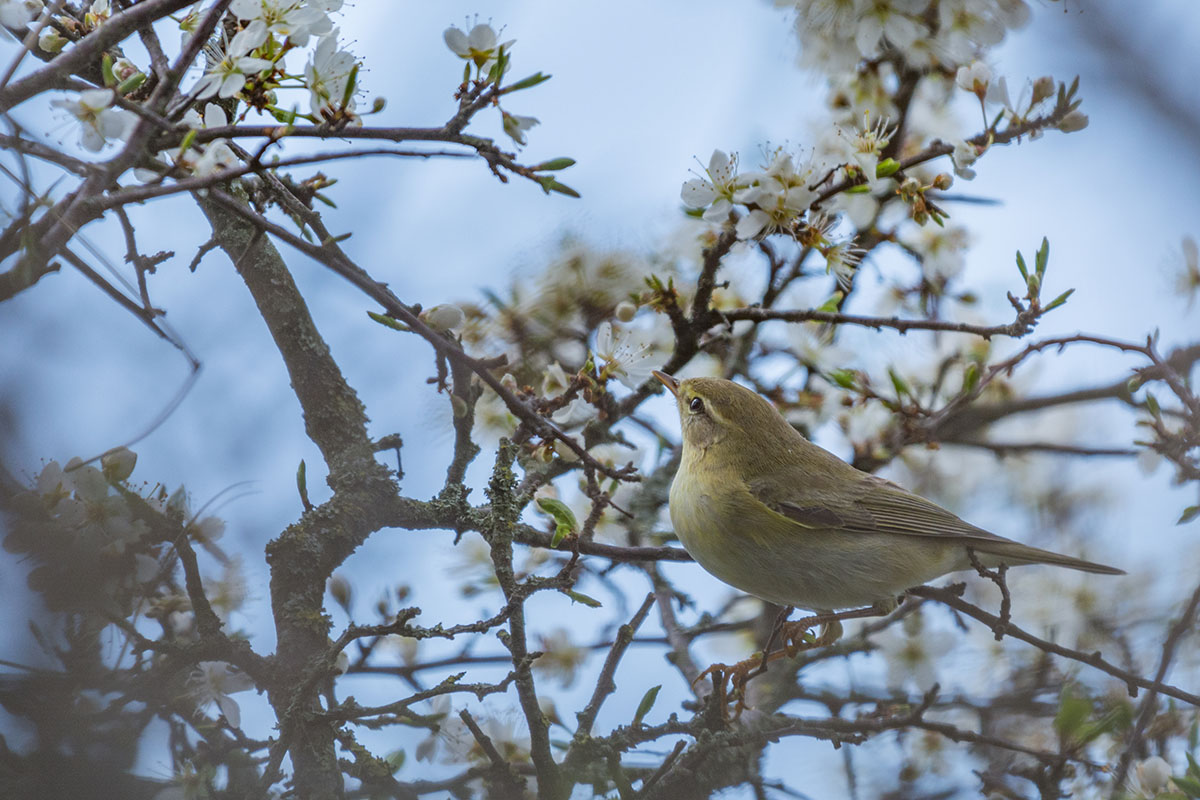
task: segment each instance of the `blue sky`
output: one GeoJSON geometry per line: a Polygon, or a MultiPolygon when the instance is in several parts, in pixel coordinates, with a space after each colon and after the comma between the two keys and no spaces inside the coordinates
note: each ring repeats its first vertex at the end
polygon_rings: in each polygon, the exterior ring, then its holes
{"type": "MultiPolygon", "coordinates": [[[[500,184],[479,161],[347,162],[326,169],[341,181],[330,193],[340,207],[325,214],[333,232],[354,231],[347,251],[405,301],[431,304],[479,297],[479,287],[503,288],[514,274],[536,272],[567,234],[604,247],[646,252],[675,231],[680,218],[679,186],[715,147],[738,151],[752,164],[765,143],[803,146],[822,119],[823,79],[793,67],[797,45],[784,13],[765,2],[569,3],[417,3],[398,6],[361,1],[345,10],[341,32],[366,65],[361,84],[389,103],[378,124],[435,125],[450,117],[461,64],[442,44],[442,30],[480,14],[515,39],[513,75],[550,72],[552,81],[511,98],[507,110],[540,118],[524,152],[528,162],[569,155],[579,162],[562,176],[583,198],[547,197],[532,183],[500,184]]],[[[1044,73],[1065,80],[1079,72],[1089,129],[994,151],[980,162],[978,179],[955,190],[1001,200],[1001,205],[954,207],[953,216],[974,231],[966,279],[998,297],[1014,285],[1013,251],[1032,252],[1044,235],[1052,241],[1051,287],[1078,287],[1074,298],[1039,329],[1041,335],[1085,330],[1136,339],[1159,327],[1165,347],[1196,335],[1200,313],[1171,294],[1182,235],[1200,236],[1200,161],[1183,155],[1195,149],[1197,132],[1181,117],[1165,117],[1131,78],[1126,64],[1078,42],[1088,9],[1079,4],[1036,2],[1032,26],[1010,37],[992,63],[1014,88],[1044,73]]],[[[303,436],[302,420],[276,352],[243,287],[223,257],[211,254],[191,276],[183,268],[204,236],[198,215],[185,202],[152,204],[135,212],[146,248],[178,252],[151,283],[152,298],[204,365],[200,380],[173,415],[141,444],[136,478],[189,487],[197,506],[238,484],[219,510],[229,523],[227,538],[245,548],[247,574],[258,603],[241,624],[268,635],[263,545],[301,512],[294,486],[296,464],[306,459],[315,502],[323,497],[318,454],[303,436]]],[[[89,456],[127,440],[154,418],[188,374],[184,360],[75,274],[64,271],[1,307],[0,347],[1,402],[8,403],[8,466],[36,473],[41,459],[89,456]]],[[[367,405],[376,435],[399,431],[405,438],[406,493],[423,498],[440,486],[450,434],[446,404],[423,383],[433,361],[419,340],[386,335],[363,313],[372,306],[349,286],[301,257],[290,261],[328,343],[367,405]]],[[[1099,463],[1086,469],[1130,486],[1100,536],[1118,544],[1135,528],[1154,542],[1170,542],[1183,533],[1171,526],[1188,497],[1168,487],[1165,469],[1147,480],[1129,465],[1099,463]]],[[[1196,72],[1197,9],[1187,1],[1159,4],[1122,32],[1167,69],[1162,91],[1169,105],[1179,78],[1196,72]]],[[[445,535],[383,532],[349,561],[365,599],[406,577],[404,564],[449,566],[445,535]]],[[[1107,354],[1081,353],[1040,365],[1039,382],[1048,389],[1115,375],[1124,362],[1107,354]]],[[[91,226],[84,234],[120,270],[124,251],[116,226],[91,226]]],[[[1099,411],[1100,434],[1127,444],[1133,429],[1113,429],[1124,418],[1099,411]]],[[[74,134],[33,107],[20,109],[24,122],[47,119],[57,139],[74,134]]],[[[498,136],[498,123],[485,113],[471,132],[498,136]]],[[[22,575],[19,566],[4,562],[0,577],[8,588],[22,575]]],[[[479,610],[457,600],[444,607],[466,616],[479,610]]],[[[987,307],[998,322],[1009,318],[1002,305],[987,307]]],[[[1118,14],[1118,0],[1095,4],[1118,14]]]]}

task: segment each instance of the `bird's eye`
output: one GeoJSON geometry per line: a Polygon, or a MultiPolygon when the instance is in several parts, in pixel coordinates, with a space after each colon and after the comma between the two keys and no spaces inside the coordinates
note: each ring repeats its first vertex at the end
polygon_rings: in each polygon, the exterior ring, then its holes
{"type": "Polygon", "coordinates": [[[704,407],[703,401],[698,397],[693,397],[689,404],[690,411],[694,413],[699,413],[703,411],[704,407]]]}

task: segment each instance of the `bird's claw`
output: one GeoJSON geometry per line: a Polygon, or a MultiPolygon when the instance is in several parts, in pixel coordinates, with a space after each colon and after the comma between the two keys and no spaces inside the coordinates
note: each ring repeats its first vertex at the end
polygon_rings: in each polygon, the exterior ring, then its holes
{"type": "Polygon", "coordinates": [[[733,715],[735,720],[746,707],[746,693],[745,688],[749,680],[766,669],[766,661],[759,653],[734,664],[714,663],[698,675],[692,682],[693,688],[709,675],[713,675],[713,693],[728,720],[726,699],[732,695],[737,695],[737,700],[733,715]]]}

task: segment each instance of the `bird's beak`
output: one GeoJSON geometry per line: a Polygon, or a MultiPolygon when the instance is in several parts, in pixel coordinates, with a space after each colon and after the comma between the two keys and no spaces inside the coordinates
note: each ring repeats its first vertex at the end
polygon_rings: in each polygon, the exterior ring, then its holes
{"type": "Polygon", "coordinates": [[[652,373],[672,394],[678,397],[679,381],[670,375],[658,370],[653,370],[652,373]]]}

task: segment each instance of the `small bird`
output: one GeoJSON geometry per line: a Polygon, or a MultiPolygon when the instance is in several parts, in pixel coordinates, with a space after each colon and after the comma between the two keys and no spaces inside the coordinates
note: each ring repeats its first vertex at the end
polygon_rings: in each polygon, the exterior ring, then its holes
{"type": "Polygon", "coordinates": [[[678,379],[657,370],[653,374],[675,395],[682,426],[683,456],[670,490],[669,512],[677,536],[690,555],[715,577],[756,597],[786,607],[799,607],[840,618],[869,614],[828,614],[834,610],[870,607],[877,615],[895,609],[897,595],[946,573],[973,568],[971,551],[983,567],[1044,563],[1101,574],[1124,574],[1122,570],[1018,543],[969,524],[948,511],[894,483],[859,470],[801,436],[769,402],[751,390],[727,380],[708,378],[678,379]]]}

